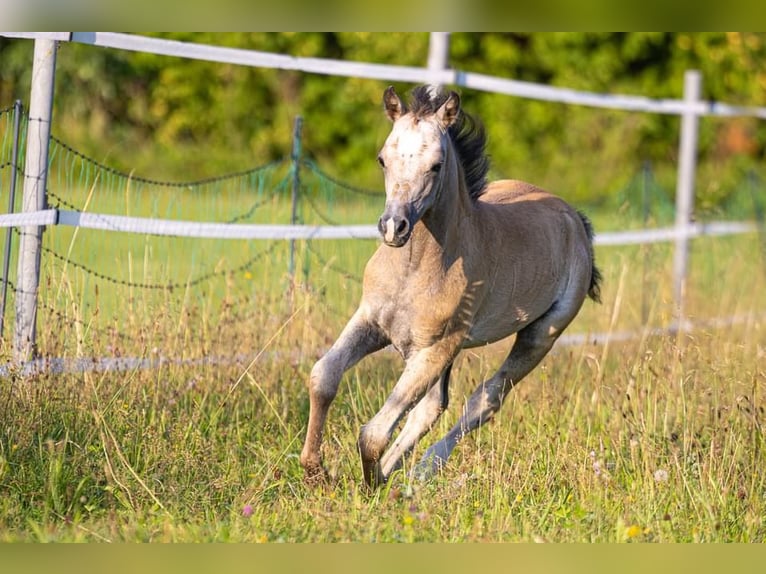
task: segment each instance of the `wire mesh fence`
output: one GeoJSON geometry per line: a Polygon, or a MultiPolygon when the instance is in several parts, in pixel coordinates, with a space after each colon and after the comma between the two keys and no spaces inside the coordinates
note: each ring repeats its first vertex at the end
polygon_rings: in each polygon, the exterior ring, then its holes
{"type": "MultiPolygon", "coordinates": [[[[201,355],[217,351],[232,354],[231,339],[244,334],[255,324],[263,325],[284,312],[285,294],[290,293],[289,307],[295,305],[294,291],[314,291],[317,302],[332,306],[334,315],[342,316],[360,291],[362,260],[375,248],[375,241],[364,241],[362,251],[344,241],[301,242],[296,276],[288,274],[286,242],[275,240],[214,240],[114,232],[56,225],[43,233],[43,267],[38,299],[37,321],[42,326],[38,348],[43,359],[89,355],[118,357],[127,354],[142,356],[149,352],[184,356],[191,352],[201,355]],[[342,300],[327,295],[341,286],[342,300]],[[206,329],[194,330],[195,323],[204,323],[206,329]]],[[[123,172],[82,153],[55,135],[51,137],[47,196],[50,207],[74,212],[236,224],[288,223],[291,209],[290,186],[291,169],[302,169],[298,223],[357,223],[376,210],[381,193],[350,186],[326,174],[307,158],[294,162],[287,158],[235,173],[189,182],[161,181],[123,172]]],[[[0,170],[2,199],[7,198],[10,171],[24,165],[23,155],[13,166],[9,122],[14,109],[0,110],[0,170]]],[[[14,253],[3,279],[11,292],[18,292],[15,280],[16,257],[14,253]]],[[[3,335],[3,351],[9,353],[11,332],[9,328],[3,335]]],[[[13,325],[14,309],[6,310],[6,324],[13,325]]],[[[14,229],[10,238],[17,240],[25,232],[14,229]]],[[[13,209],[20,210],[19,196],[13,209]]]]}
{"type": "MultiPolygon", "coordinates": [[[[301,305],[308,319],[297,339],[311,337],[313,349],[329,343],[360,300],[364,265],[378,244],[373,240],[304,240],[297,242],[295,271],[290,272],[289,243],[278,240],[222,240],[140,234],[55,225],[43,233],[43,271],[38,297],[39,351],[44,365],[55,366],[61,358],[77,358],[81,369],[90,364],[123,368],[140,363],[121,360],[127,357],[185,361],[211,357],[236,359],[257,346],[301,305]]],[[[50,141],[48,200],[50,207],[84,213],[240,224],[294,223],[335,226],[375,222],[383,205],[384,191],[354,186],[332,175],[308,157],[286,158],[230,174],[189,182],[153,180],[116,169],[83,153],[53,134],[50,141]],[[296,169],[300,171],[300,187],[295,206],[290,192],[296,169]]],[[[673,222],[673,194],[658,183],[649,164],[642,164],[626,185],[615,193],[617,208],[601,226],[618,230],[624,226],[652,228],[673,222]]],[[[625,323],[626,328],[651,323],[654,299],[665,287],[670,250],[667,245],[640,245],[619,255],[641,272],[636,292],[642,301],[640,314],[625,323]]],[[[751,172],[722,207],[727,213],[764,223],[763,182],[751,172]]],[[[8,198],[11,172],[23,166],[23,158],[12,161],[12,107],[0,111],[0,203],[8,198]]],[[[14,253],[5,277],[11,292],[16,291],[14,253]]],[[[2,338],[3,352],[10,355],[8,328],[2,338]]],[[[13,310],[8,309],[4,321],[12,325],[13,310]]],[[[766,261],[764,242],[760,242],[761,261],[766,261]]]]}

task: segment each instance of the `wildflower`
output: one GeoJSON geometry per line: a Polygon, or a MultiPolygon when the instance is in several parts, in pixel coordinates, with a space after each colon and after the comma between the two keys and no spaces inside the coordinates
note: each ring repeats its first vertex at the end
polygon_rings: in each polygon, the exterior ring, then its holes
{"type": "Polygon", "coordinates": [[[596,461],[594,462],[593,462],[592,466],[595,476],[600,477],[602,473],[600,461],[596,461]]]}
{"type": "Polygon", "coordinates": [[[626,536],[629,538],[634,538],[642,533],[642,529],[637,525],[633,524],[626,529],[626,536]]]}
{"type": "Polygon", "coordinates": [[[247,504],[243,507],[242,514],[245,518],[248,518],[252,516],[253,512],[253,508],[251,504],[247,504]]]}

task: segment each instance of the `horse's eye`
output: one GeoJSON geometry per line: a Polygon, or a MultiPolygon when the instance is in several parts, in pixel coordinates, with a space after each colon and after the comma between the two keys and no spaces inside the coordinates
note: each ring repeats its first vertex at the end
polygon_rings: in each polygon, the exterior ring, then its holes
{"type": "Polygon", "coordinates": [[[434,164],[431,168],[431,172],[435,174],[439,173],[442,167],[442,162],[441,162],[434,164]]]}
{"type": "Polygon", "coordinates": [[[381,155],[378,155],[377,160],[381,168],[385,168],[385,163],[381,155]]]}

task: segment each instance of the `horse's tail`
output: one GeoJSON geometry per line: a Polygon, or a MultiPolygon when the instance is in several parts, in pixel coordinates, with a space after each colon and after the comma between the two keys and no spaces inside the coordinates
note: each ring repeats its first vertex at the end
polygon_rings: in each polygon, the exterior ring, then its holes
{"type": "Polygon", "coordinates": [[[588,292],[588,296],[594,301],[600,303],[601,301],[601,295],[600,290],[602,279],[602,275],[600,271],[596,266],[593,246],[594,231],[591,223],[587,216],[578,211],[578,214],[583,224],[587,236],[591,262],[591,275],[588,292]]]}

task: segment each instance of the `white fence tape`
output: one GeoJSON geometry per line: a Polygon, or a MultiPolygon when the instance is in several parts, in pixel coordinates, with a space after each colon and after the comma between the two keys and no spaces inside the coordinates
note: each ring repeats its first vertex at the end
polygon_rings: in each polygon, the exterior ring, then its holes
{"type": "Polygon", "coordinates": [[[13,227],[36,226],[54,225],[58,214],[56,209],[49,209],[41,211],[6,214],[0,215],[0,227],[13,227]]]}
{"type": "Polygon", "coordinates": [[[310,58],[185,42],[115,32],[0,32],[0,36],[30,39],[42,38],[76,42],[110,48],[256,67],[284,69],[318,74],[414,83],[422,82],[460,86],[477,90],[534,99],[595,107],[676,115],[692,110],[697,115],[720,116],[750,116],[766,119],[766,107],[740,106],[714,102],[697,102],[691,103],[676,99],[655,99],[642,96],[594,93],[491,76],[453,69],[433,69],[418,67],[369,63],[320,58],[310,58]]]}
{"type": "Polygon", "coordinates": [[[665,242],[673,241],[680,237],[686,237],[691,238],[703,236],[715,236],[756,232],[761,229],[757,224],[749,222],[710,222],[708,223],[694,223],[680,229],[673,227],[617,232],[611,232],[597,233],[594,239],[595,245],[613,246],[665,242]]]}
{"type": "Polygon", "coordinates": [[[59,224],[112,231],[203,238],[228,239],[353,239],[378,237],[378,231],[374,226],[364,225],[334,226],[284,225],[234,224],[131,217],[61,210],[58,219],[59,224]]]}
{"type": "MultiPolygon", "coordinates": [[[[112,231],[156,235],[220,239],[276,240],[305,239],[377,239],[380,235],[375,225],[318,226],[302,225],[281,225],[235,224],[132,217],[65,210],[49,209],[41,211],[4,215],[0,215],[0,227],[63,225],[112,231]]],[[[757,224],[749,222],[711,222],[690,224],[684,229],[679,230],[675,227],[600,233],[595,236],[595,245],[615,246],[672,241],[680,237],[712,236],[758,232],[760,228],[757,224]]]]}

